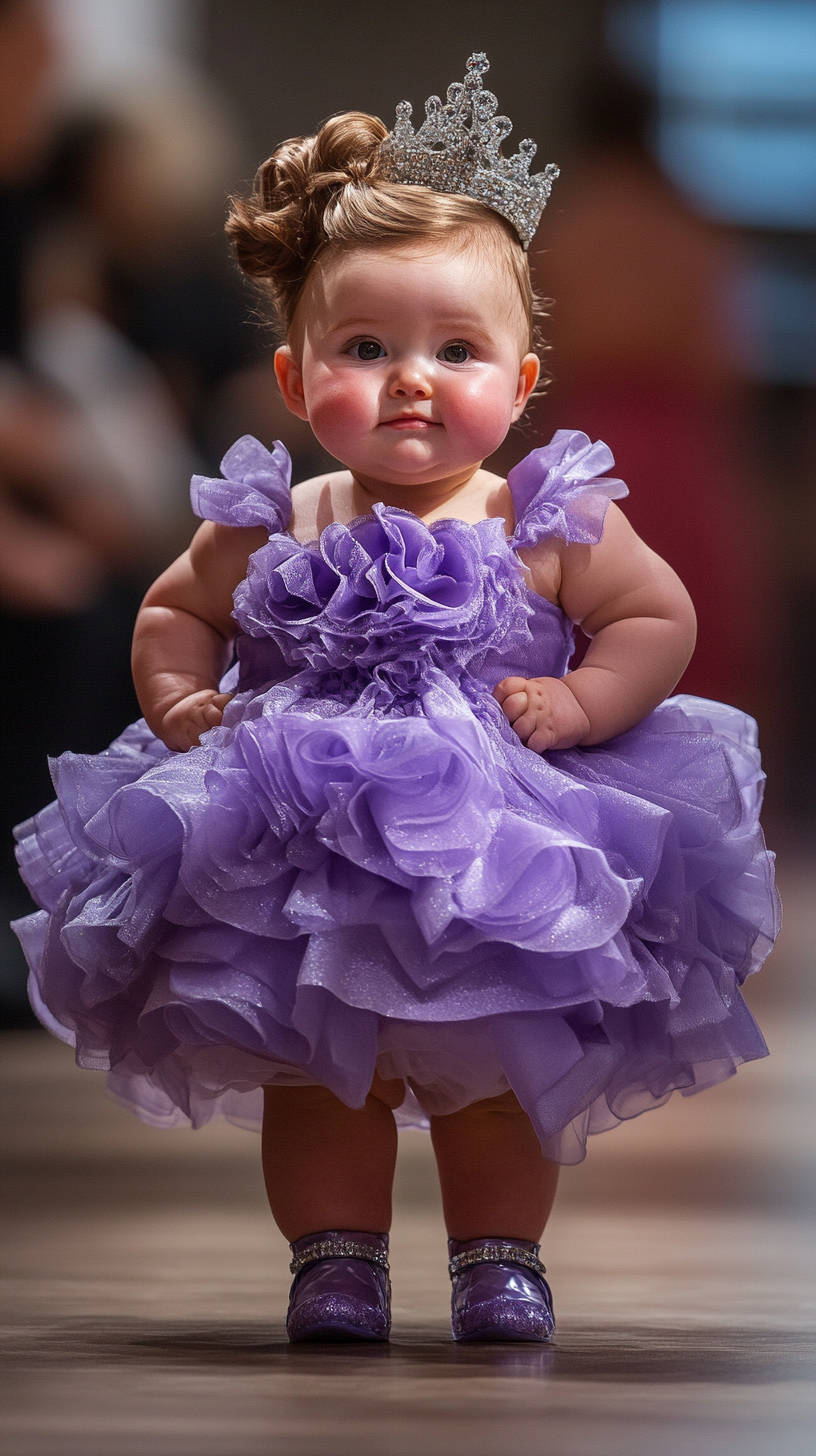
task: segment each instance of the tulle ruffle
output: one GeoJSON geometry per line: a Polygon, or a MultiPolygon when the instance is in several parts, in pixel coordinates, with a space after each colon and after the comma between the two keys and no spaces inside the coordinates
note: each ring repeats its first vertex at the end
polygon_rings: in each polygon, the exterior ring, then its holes
{"type": "Polygon", "coordinates": [[[282,531],[288,526],[291,515],[291,458],[281,442],[276,442],[271,453],[251,435],[240,437],[225,455],[221,463],[223,478],[211,478],[195,475],[191,483],[191,502],[194,513],[201,518],[232,526],[243,527],[265,526],[272,532],[282,531]]]}
{"type": "Polygon", "coordinates": [[[514,551],[549,534],[598,541],[608,500],[626,489],[596,475],[612,463],[608,450],[575,433],[561,432],[510,475],[518,525],[509,544],[496,521],[424,525],[409,513],[383,508],[304,547],[280,531],[289,514],[287,460],[247,437],[225,456],[223,481],[196,481],[194,500],[210,519],[270,529],[235,597],[242,682],[219,727],[188,755],[172,754],[139,722],[96,758],[65,754],[53,767],[58,800],[19,829],[21,870],[42,910],[16,925],[32,969],[32,1001],[46,1025],[75,1046],[81,1065],[108,1069],[111,1093],[158,1126],[219,1116],[255,1126],[264,1082],[321,1082],[350,1105],[361,1106],[375,1070],[407,1080],[403,1121],[446,1112],[511,1086],[531,1116],[547,1154],[570,1163],[582,1157],[586,1134],[720,1079],[766,1048],[737,988],[770,949],[778,925],[772,866],[758,826],[762,779],[753,724],[736,710],[686,697],[671,699],[631,732],[598,747],[539,756],[520,745],[490,692],[512,661],[561,675],[569,635],[559,609],[528,594],[514,551]]]}
{"type": "Polygon", "coordinates": [[[521,574],[508,548],[500,521],[486,520],[475,526],[451,518],[429,526],[407,511],[375,505],[372,515],[346,526],[335,522],[324,530],[318,543],[305,546],[287,535],[276,535],[250,558],[248,576],[235,593],[235,618],[244,634],[274,641],[292,667],[308,666],[320,672],[356,668],[370,674],[392,663],[411,664],[412,681],[438,666],[455,675],[465,668],[476,671],[488,651],[521,650],[532,645],[525,621],[530,614],[521,574]]]}
{"type": "Polygon", "coordinates": [[[167,1122],[172,1105],[196,1123],[219,1111],[252,1122],[235,1097],[268,1080],[319,1080],[353,1106],[363,1102],[374,1068],[406,1077],[428,1111],[445,1111],[510,1084],[527,1108],[550,1155],[573,1160],[586,1133],[724,1075],[765,1048],[736,988],[767,952],[776,931],[770,862],[756,827],[759,764],[747,720],[696,700],[672,699],[636,730],[601,748],[539,758],[466,713],[396,718],[287,711],[279,687],[265,695],[260,713],[232,729],[216,730],[197,754],[170,755],[138,724],[99,759],[63,756],[55,776],[63,814],[53,804],[25,828],[21,859],[45,910],[18,927],[52,1021],[74,1039],[81,1065],[114,1067],[114,1086],[148,1117],[167,1122]]]}
{"type": "Polygon", "coordinates": [[[557,537],[571,544],[596,544],[601,540],[604,518],[609,502],[627,496],[628,490],[623,481],[603,475],[615,465],[612,453],[603,442],[592,442],[580,431],[558,430],[548,445],[534,450],[507,475],[515,507],[516,527],[511,541],[517,549],[533,546],[544,538],[557,537]]]}

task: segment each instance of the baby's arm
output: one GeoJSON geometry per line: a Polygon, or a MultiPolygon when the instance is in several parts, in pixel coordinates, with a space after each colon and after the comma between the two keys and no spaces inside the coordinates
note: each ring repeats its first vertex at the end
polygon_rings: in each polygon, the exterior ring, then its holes
{"type": "MultiPolygon", "coordinates": [[[[564,546],[558,556],[542,558],[541,571],[548,581],[539,588],[547,597],[554,586],[561,606],[592,640],[581,666],[563,678],[508,678],[496,685],[495,694],[519,738],[534,751],[600,743],[635,726],[670,693],[685,669],[695,646],[696,624],[690,597],[672,569],[640,540],[621,511],[610,504],[601,541],[597,546],[564,546]]],[[[536,587],[536,552],[524,554],[536,587]]]]}
{"type": "Polygon", "coordinates": [[[135,689],[148,726],[170,748],[181,752],[198,745],[201,733],[219,724],[229,695],[218,693],[219,681],[230,662],[235,625],[231,615],[233,590],[246,575],[249,556],[269,539],[266,529],[229,527],[206,522],[199,528],[189,549],[164,572],[148,591],[138,615],[133,640],[132,666],[135,689]]]}

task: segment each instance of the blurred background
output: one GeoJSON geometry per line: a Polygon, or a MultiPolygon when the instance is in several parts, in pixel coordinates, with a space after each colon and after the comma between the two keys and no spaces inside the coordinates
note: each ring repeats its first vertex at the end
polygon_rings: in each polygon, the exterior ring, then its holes
{"type": "MultiPolygon", "coordinates": [[[[357,1374],[342,1440],[328,1367],[315,1363],[308,1398],[325,1423],[312,1446],[267,1387],[268,1319],[284,1302],[287,1260],[264,1206],[256,1143],[233,1128],[156,1134],[101,1096],[101,1074],[75,1073],[68,1049],[32,1027],[22,958],[7,922],[32,908],[13,865],[11,828],[51,798],[46,754],[100,751],[138,712],[129,679],[129,638],[141,593],[195,529],[187,498],[191,471],[216,472],[222,452],[243,432],[287,444],[299,479],[329,464],[307,427],[283,412],[270,365],[274,341],[229,259],[222,229],[228,192],[245,188],[274,145],[346,107],[376,112],[390,124],[400,98],[415,104],[459,77],[471,50],[488,51],[491,86],[514,121],[512,148],[528,134],[562,171],[531,254],[538,289],[551,303],[543,328],[550,385],[491,463],[503,472],[562,427],[605,439],[632,494],[625,507],[638,531],[680,571],[698,607],[701,640],[681,688],[734,703],[757,716],[769,780],[765,829],[778,860],[787,921],[779,951],[748,992],[775,1054],[724,1086],[594,1141],[586,1164],[568,1171],[547,1245],[556,1267],[567,1341],[544,1369],[536,1350],[497,1361],[534,1424],[512,1427],[501,1396],[485,1429],[459,1383],[463,1445],[442,1425],[429,1381],[420,1394],[447,1453],[544,1452],[546,1431],[561,1431],[559,1450],[689,1452],[670,1415],[694,1380],[694,1420],[704,1420],[706,1381],[725,1380],[694,1451],[812,1452],[812,1414],[785,1396],[785,1439],[769,1382],[806,1379],[798,1339],[813,1338],[806,1294],[816,1182],[813,1056],[816,818],[816,0],[447,0],[431,12],[353,0],[0,0],[0,646],[3,679],[0,952],[5,1158],[22,1303],[10,1350],[34,1350],[35,1385],[13,1384],[24,1453],[143,1453],[144,1360],[207,1377],[179,1394],[182,1425],[161,1427],[162,1451],[257,1456],[277,1419],[292,1451],[369,1451],[373,1399],[390,1401],[377,1450],[420,1449],[395,1360],[395,1387],[357,1374]],[[632,1406],[613,1399],[618,1380],[635,1381],[654,1428],[617,1427],[632,1406]],[[261,1381],[242,1427],[235,1423],[235,1374],[261,1381]],[[537,1378],[551,1368],[568,1376],[552,1409],[537,1378]],[[671,1387],[650,1406],[657,1378],[671,1387]],[[81,1412],[93,1405],[94,1440],[81,1412]]],[[[447,1358],[442,1228],[428,1139],[407,1133],[400,1159],[396,1251],[401,1321],[447,1358]]],[[[452,1375],[485,1374],[478,1352],[452,1375]]]]}

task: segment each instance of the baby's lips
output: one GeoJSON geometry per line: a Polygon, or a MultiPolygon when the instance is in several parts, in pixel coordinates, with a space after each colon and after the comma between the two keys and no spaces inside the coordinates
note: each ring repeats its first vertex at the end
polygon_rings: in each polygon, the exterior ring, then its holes
{"type": "Polygon", "coordinates": [[[380,421],[381,425],[398,429],[403,428],[407,429],[414,428],[423,429],[438,425],[440,422],[423,416],[415,415],[398,415],[380,421]]]}

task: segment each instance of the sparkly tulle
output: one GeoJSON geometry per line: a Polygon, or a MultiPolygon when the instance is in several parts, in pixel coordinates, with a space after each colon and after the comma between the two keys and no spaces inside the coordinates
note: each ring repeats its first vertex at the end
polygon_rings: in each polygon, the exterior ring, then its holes
{"type": "Polygon", "coordinates": [[[725,1077],[767,1049],[737,987],[768,953],[778,926],[771,862],[758,826],[762,779],[753,723],[737,710],[687,696],[670,699],[628,734],[596,747],[537,756],[519,744],[492,696],[492,685],[509,672],[563,675],[573,639],[563,612],[527,590],[516,552],[550,535],[583,542],[599,541],[608,500],[626,493],[620,482],[595,477],[613,463],[607,448],[563,430],[510,474],[517,526],[509,541],[499,521],[423,523],[409,513],[384,507],[305,546],[288,535],[288,458],[245,437],[223,460],[224,479],[194,481],[193,504],[211,520],[270,529],[235,596],[239,663],[223,724],[187,755],[170,753],[140,721],[95,758],[64,754],[53,766],[58,800],[19,830],[21,871],[42,911],[16,924],[32,970],[32,1000],[45,1025],[76,1046],[79,1064],[109,1070],[109,1090],[151,1123],[203,1122],[215,1115],[256,1126],[263,1082],[325,1084],[351,1106],[361,1106],[375,1071],[407,1081],[402,1121],[415,1121],[512,1087],[531,1116],[548,1155],[569,1163],[581,1159],[587,1134],[725,1077]]]}

